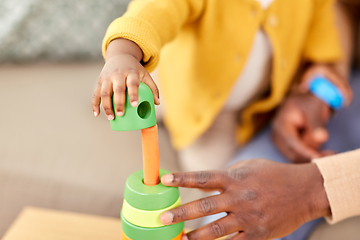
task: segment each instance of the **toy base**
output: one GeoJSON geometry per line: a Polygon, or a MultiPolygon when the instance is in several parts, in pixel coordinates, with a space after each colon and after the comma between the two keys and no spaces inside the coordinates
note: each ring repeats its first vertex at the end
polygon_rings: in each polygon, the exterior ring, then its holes
{"type": "Polygon", "coordinates": [[[121,222],[122,230],[127,237],[133,240],[167,240],[176,239],[176,237],[184,231],[184,222],[181,222],[174,224],[156,228],[146,228],[137,226],[130,223],[124,218],[123,214],[121,214],[121,222]]]}
{"type": "MultiPolygon", "coordinates": [[[[121,240],[133,240],[129,238],[128,238],[122,230],[121,232],[121,240]]],[[[176,237],[170,240],[181,240],[182,236],[183,236],[184,232],[181,233],[176,237]]]]}

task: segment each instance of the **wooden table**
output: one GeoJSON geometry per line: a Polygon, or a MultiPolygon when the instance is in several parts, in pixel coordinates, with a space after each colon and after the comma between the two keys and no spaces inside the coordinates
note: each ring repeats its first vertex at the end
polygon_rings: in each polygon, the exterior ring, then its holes
{"type": "Polygon", "coordinates": [[[1,240],[101,240],[120,240],[121,232],[121,224],[120,219],[82,214],[53,210],[30,207],[28,207],[23,210],[7,232],[1,240]]]}
{"type": "Polygon", "coordinates": [[[24,209],[1,240],[101,240],[120,240],[121,232],[121,224],[120,219],[73,213],[29,207],[24,209]]]}
{"type": "Polygon", "coordinates": [[[120,219],[75,213],[53,210],[30,207],[26,207],[20,214],[1,240],[120,240],[121,232],[121,224],[120,219]]]}

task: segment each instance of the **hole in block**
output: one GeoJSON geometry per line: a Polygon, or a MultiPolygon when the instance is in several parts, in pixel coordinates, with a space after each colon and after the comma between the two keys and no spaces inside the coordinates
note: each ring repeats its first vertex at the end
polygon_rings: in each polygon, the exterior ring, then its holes
{"type": "Polygon", "coordinates": [[[151,106],[149,102],[147,101],[143,101],[145,102],[140,103],[137,109],[138,116],[143,119],[146,119],[150,117],[151,113],[151,106]]]}

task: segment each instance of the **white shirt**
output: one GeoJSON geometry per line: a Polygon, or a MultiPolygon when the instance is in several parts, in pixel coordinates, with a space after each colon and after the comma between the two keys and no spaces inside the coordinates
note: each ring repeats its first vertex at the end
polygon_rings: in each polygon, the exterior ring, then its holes
{"type": "Polygon", "coordinates": [[[274,0],[255,0],[260,3],[263,9],[267,9],[271,4],[274,0]]]}
{"type": "MultiPolygon", "coordinates": [[[[269,88],[270,84],[270,79],[272,59],[272,48],[270,42],[268,38],[261,28],[255,35],[252,47],[242,72],[240,74],[224,107],[224,109],[229,110],[239,110],[243,108],[252,101],[259,97],[269,88]]],[[[257,0],[261,5],[263,9],[267,9],[274,0],[257,0]]]]}

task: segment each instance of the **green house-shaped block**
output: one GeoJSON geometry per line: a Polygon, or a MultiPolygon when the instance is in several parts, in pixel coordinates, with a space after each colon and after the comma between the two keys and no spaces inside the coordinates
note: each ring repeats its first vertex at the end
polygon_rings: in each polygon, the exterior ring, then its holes
{"type": "MultiPolygon", "coordinates": [[[[138,91],[139,99],[139,103],[137,107],[131,107],[129,96],[127,90],[126,93],[125,110],[124,115],[119,117],[115,113],[115,118],[110,121],[111,129],[117,131],[125,131],[138,130],[148,128],[154,126],[156,123],[156,116],[155,111],[154,100],[152,92],[150,88],[145,84],[141,82],[139,86],[139,93],[138,91]]],[[[113,105],[115,110],[115,105],[113,100],[113,105]]]]}

